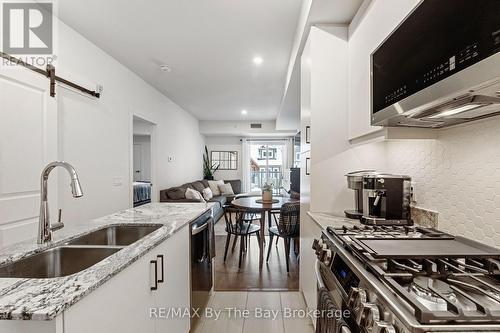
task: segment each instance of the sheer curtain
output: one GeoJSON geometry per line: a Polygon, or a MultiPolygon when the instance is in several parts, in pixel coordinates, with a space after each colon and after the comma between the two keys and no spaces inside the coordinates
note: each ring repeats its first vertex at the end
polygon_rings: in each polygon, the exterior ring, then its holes
{"type": "Polygon", "coordinates": [[[248,139],[243,138],[245,139],[242,139],[242,159],[241,163],[242,169],[242,193],[246,193],[250,192],[251,173],[250,166],[250,149],[248,139]]]}

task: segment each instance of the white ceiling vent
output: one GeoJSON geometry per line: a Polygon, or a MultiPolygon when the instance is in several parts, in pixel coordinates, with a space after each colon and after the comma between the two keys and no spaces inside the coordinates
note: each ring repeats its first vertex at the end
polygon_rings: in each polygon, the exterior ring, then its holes
{"type": "Polygon", "coordinates": [[[250,126],[251,129],[260,129],[262,128],[262,124],[260,123],[251,123],[250,126]]]}

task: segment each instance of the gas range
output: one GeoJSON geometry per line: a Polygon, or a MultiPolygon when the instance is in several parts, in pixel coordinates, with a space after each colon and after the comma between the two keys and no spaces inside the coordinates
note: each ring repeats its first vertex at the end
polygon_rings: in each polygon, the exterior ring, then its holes
{"type": "Polygon", "coordinates": [[[350,310],[353,316],[347,321],[352,332],[389,332],[393,333],[440,332],[500,332],[500,250],[465,238],[448,234],[435,229],[416,226],[352,226],[328,227],[313,245],[318,258],[317,269],[323,283],[336,297],[339,308],[350,310]]]}

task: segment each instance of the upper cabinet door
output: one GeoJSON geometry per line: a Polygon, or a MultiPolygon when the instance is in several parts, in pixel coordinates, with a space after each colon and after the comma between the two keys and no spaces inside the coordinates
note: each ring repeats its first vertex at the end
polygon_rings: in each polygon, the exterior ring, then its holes
{"type": "MultiPolygon", "coordinates": [[[[28,238],[36,237],[37,219],[39,213],[40,172],[46,163],[57,159],[57,111],[55,98],[50,97],[49,90],[49,80],[42,75],[18,66],[11,68],[0,67],[0,247],[28,238]]],[[[53,203],[53,210],[57,209],[56,184],[52,184],[50,196],[53,203]]],[[[56,182],[56,177],[52,177],[51,182],[56,182]]]]}

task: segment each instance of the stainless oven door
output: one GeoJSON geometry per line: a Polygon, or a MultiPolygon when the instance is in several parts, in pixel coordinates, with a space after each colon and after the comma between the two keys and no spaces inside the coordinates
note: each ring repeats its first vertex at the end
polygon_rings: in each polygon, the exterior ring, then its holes
{"type": "Polygon", "coordinates": [[[331,271],[323,264],[318,260],[316,260],[315,268],[318,290],[318,303],[317,308],[320,314],[317,319],[316,329],[316,333],[352,333],[357,332],[350,329],[346,322],[341,317],[335,316],[332,318],[328,318],[327,312],[341,313],[341,305],[339,306],[335,296],[335,290],[331,290],[325,282],[323,278],[323,274],[331,274],[331,271]],[[325,314],[322,317],[321,313],[325,314]]]}

